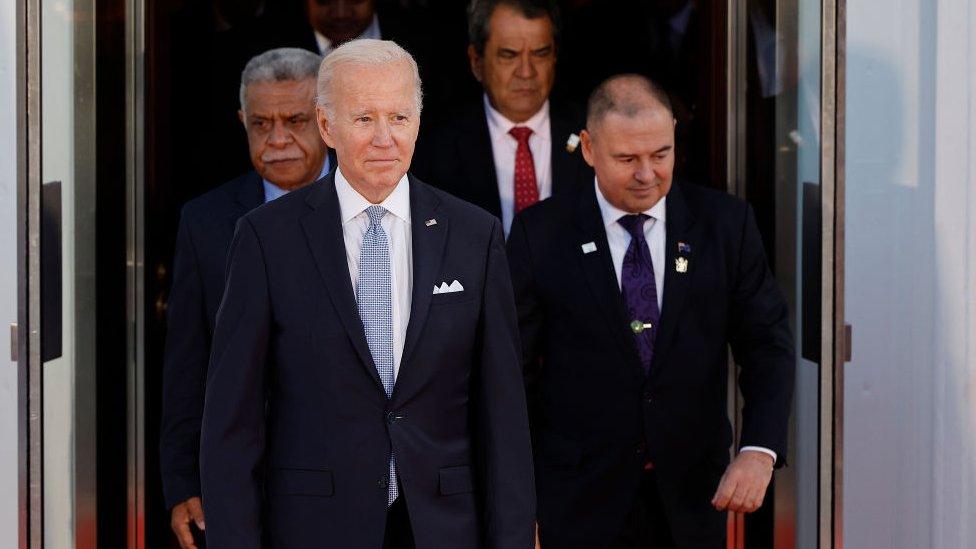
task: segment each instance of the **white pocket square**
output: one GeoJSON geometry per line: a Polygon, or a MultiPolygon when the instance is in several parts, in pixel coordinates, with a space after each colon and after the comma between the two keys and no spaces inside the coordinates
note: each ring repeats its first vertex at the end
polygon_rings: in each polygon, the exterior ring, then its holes
{"type": "Polygon", "coordinates": [[[465,290],[458,280],[454,280],[449,286],[446,282],[442,282],[440,286],[435,285],[433,289],[433,294],[451,293],[456,292],[461,292],[465,290]]]}

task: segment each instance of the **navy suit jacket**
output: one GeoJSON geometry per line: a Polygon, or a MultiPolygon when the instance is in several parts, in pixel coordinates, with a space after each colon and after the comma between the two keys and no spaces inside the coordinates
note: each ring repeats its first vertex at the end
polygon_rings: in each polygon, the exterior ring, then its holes
{"type": "Polygon", "coordinates": [[[173,269],[173,283],[167,303],[168,326],[164,358],[160,464],[167,509],[200,494],[199,469],[199,446],[206,373],[214,322],[223,290],[227,252],[239,217],[265,202],[261,176],[252,171],[202,195],[187,203],[182,210],[173,269]]]}
{"type": "Polygon", "coordinates": [[[245,215],[239,223],[228,261],[226,289],[217,319],[208,379],[201,445],[201,473],[208,545],[213,549],[271,547],[282,548],[329,547],[376,549],[382,545],[387,509],[388,457],[395,450],[398,474],[418,548],[531,548],[535,507],[531,449],[519,356],[516,314],[500,223],[487,213],[410,177],[410,194],[413,261],[413,296],[401,364],[393,395],[388,401],[368,349],[348,270],[333,174],[245,215]],[[432,295],[435,285],[459,280],[465,291],[432,295]]]}
{"type": "MultiPolygon", "coordinates": [[[[449,121],[424,131],[418,145],[412,171],[420,177],[458,197],[481,207],[496,216],[501,218],[501,206],[488,123],[481,98],[476,104],[449,121]]],[[[558,103],[550,103],[551,162],[553,195],[574,189],[579,184],[592,182],[593,171],[585,162],[578,147],[572,152],[566,151],[566,142],[571,134],[580,132],[585,126],[584,117],[573,109],[558,103]]]]}
{"type": "Polygon", "coordinates": [[[592,549],[605,546],[619,534],[638,493],[646,460],[653,462],[670,528],[678,547],[724,547],[725,515],[714,510],[709,503],[728,462],[733,433],[727,415],[728,347],[742,370],[738,381],[745,401],[740,444],[767,447],[785,457],[795,359],[787,306],[768,267],[753,213],[747,204],[725,194],[698,186],[675,183],[667,197],[665,281],[662,309],[650,376],[643,374],[613,265],[593,183],[575,193],[558,196],[523,211],[515,220],[507,244],[519,315],[534,443],[540,527],[543,547],[592,549]],[[675,268],[679,257],[688,262],[684,273],[675,268]],[[596,251],[584,252],[583,244],[595,243],[596,251]]]}

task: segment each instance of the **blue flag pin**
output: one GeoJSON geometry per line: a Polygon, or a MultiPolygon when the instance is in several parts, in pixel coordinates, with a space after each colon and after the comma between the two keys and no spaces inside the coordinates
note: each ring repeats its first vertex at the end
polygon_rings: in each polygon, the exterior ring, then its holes
{"type": "Polygon", "coordinates": [[[691,246],[688,244],[684,242],[679,241],[677,244],[678,249],[678,253],[691,253],[691,246]]]}

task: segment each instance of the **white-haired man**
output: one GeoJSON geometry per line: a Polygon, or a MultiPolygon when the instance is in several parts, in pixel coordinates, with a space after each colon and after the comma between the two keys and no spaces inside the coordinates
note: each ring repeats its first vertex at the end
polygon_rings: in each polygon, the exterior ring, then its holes
{"type": "Polygon", "coordinates": [[[321,65],[318,84],[318,126],[324,141],[337,152],[338,168],[323,180],[246,215],[239,221],[227,269],[227,283],[216,325],[208,380],[201,448],[201,476],[207,520],[207,539],[210,549],[340,547],[344,549],[445,548],[532,548],[535,501],[530,439],[520,365],[516,315],[499,220],[488,213],[426,185],[409,174],[422,104],[418,68],[409,53],[390,41],[356,40],[337,48],[321,65]]]}
{"type": "Polygon", "coordinates": [[[242,73],[240,91],[240,118],[246,130],[253,170],[187,203],[183,209],[177,241],[172,291],[168,300],[168,331],[164,359],[162,424],[160,446],[161,470],[166,505],[171,511],[171,526],[183,549],[195,548],[193,525],[201,531],[205,524],[200,498],[199,463],[200,432],[207,366],[214,322],[224,285],[224,268],[236,221],[247,212],[290,191],[306,185],[328,173],[330,163],[315,123],[315,85],[321,57],[305,50],[282,48],[268,51],[251,59],[242,73]]]}

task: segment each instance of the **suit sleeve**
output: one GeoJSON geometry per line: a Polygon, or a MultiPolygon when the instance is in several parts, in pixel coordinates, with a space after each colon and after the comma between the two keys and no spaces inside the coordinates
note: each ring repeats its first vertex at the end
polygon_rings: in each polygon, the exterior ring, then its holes
{"type": "Polygon", "coordinates": [[[740,446],[757,446],[773,450],[778,456],[777,465],[782,466],[787,452],[787,436],[795,373],[795,354],[788,307],[768,266],[761,239],[752,209],[747,206],[743,217],[738,266],[735,273],[729,323],[730,329],[730,343],[735,361],[742,367],[738,382],[744,398],[743,417],[743,428],[740,446]]]}
{"type": "Polygon", "coordinates": [[[207,542],[211,549],[256,549],[261,547],[262,523],[263,464],[265,445],[265,360],[269,341],[270,301],[264,257],[257,234],[247,217],[239,221],[228,259],[224,295],[217,316],[208,376],[201,440],[201,475],[207,542]]]}
{"type": "Polygon", "coordinates": [[[481,322],[480,360],[477,376],[476,404],[479,418],[477,440],[483,473],[486,549],[531,549],[534,538],[535,499],[533,466],[524,388],[520,369],[518,328],[510,278],[500,222],[494,218],[488,254],[481,322]]]}
{"type": "Polygon", "coordinates": [[[203,409],[206,371],[209,354],[209,329],[196,249],[193,242],[190,217],[184,211],[178,231],[173,273],[173,284],[168,301],[167,322],[168,327],[163,362],[163,384],[160,444],[160,463],[166,507],[170,508],[192,497],[200,495],[199,455],[200,445],[200,428],[203,409]]]}
{"type": "Polygon", "coordinates": [[[539,377],[541,373],[542,335],[545,317],[545,313],[538,294],[532,266],[531,252],[525,226],[521,216],[515,216],[507,244],[507,252],[517,311],[521,344],[521,353],[523,373],[526,390],[531,425],[535,416],[534,411],[539,377]]]}

